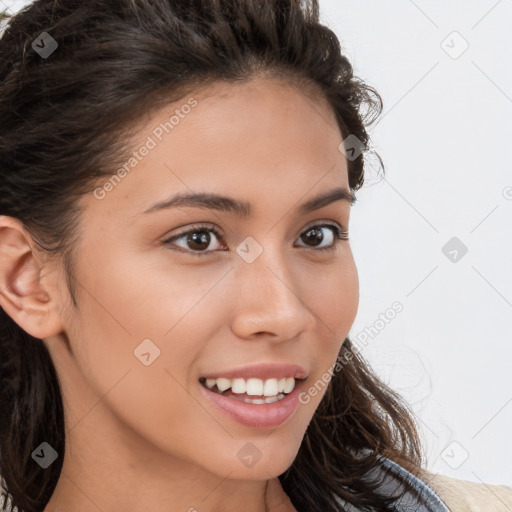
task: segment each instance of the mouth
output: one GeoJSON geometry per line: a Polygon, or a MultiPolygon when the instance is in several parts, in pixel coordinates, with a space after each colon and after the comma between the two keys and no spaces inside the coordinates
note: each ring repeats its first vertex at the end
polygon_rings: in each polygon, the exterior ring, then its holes
{"type": "Polygon", "coordinates": [[[238,378],[230,379],[221,377],[217,378],[209,378],[201,377],[199,380],[200,384],[211,392],[243,402],[251,404],[261,405],[274,403],[282,400],[295,389],[296,383],[307,379],[297,379],[293,377],[280,377],[267,379],[251,378],[246,379],[242,378],[238,378]]]}
{"type": "Polygon", "coordinates": [[[277,376],[273,378],[262,379],[254,378],[236,378],[230,379],[223,377],[203,377],[199,378],[200,389],[213,409],[221,412],[231,419],[247,427],[256,428],[268,428],[280,426],[294,415],[300,404],[298,397],[307,377],[303,378],[296,378],[289,376],[277,376]]]}

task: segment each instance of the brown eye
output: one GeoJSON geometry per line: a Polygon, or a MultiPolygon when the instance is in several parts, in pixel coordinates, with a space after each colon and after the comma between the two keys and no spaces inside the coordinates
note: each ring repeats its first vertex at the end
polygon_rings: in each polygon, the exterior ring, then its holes
{"type": "Polygon", "coordinates": [[[171,244],[178,245],[179,249],[177,250],[195,255],[202,255],[213,251],[209,250],[205,250],[211,245],[213,240],[222,238],[221,236],[214,228],[207,226],[197,226],[197,227],[182,233],[173,236],[163,241],[164,244],[171,244]],[[183,239],[182,245],[176,244],[175,242],[183,239]],[[212,238],[212,232],[216,236],[212,238]]]}
{"type": "Polygon", "coordinates": [[[333,224],[323,224],[312,226],[305,231],[304,231],[300,238],[305,241],[307,246],[315,248],[317,247],[321,250],[325,250],[334,249],[337,244],[337,240],[348,240],[348,232],[333,224]],[[323,230],[326,228],[330,229],[331,234],[325,235],[323,230]],[[327,245],[322,247],[321,248],[321,243],[327,240],[327,245]]]}
{"type": "Polygon", "coordinates": [[[209,232],[205,231],[194,231],[196,232],[191,232],[187,235],[186,242],[191,249],[198,250],[202,250],[207,249],[210,244],[211,240],[211,236],[209,232]]]}
{"type": "MultiPolygon", "coordinates": [[[[211,245],[215,245],[214,240],[221,240],[222,236],[215,229],[210,226],[204,226],[200,225],[166,239],[162,243],[168,245],[174,245],[178,247],[174,250],[197,256],[202,256],[214,252],[218,252],[214,249],[207,250],[211,245]],[[178,245],[177,241],[181,241],[178,245]]],[[[301,234],[300,239],[307,243],[301,247],[308,247],[315,250],[335,250],[338,240],[348,240],[348,232],[337,225],[328,223],[328,224],[315,225],[308,228],[301,234]],[[327,246],[321,245],[327,240],[327,246]]],[[[218,242],[219,247],[223,247],[218,242]]]]}

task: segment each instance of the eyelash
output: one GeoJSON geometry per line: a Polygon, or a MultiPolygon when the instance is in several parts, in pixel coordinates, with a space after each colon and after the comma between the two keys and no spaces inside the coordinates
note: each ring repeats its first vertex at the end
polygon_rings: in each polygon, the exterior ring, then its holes
{"type": "MultiPolygon", "coordinates": [[[[342,241],[349,241],[348,230],[341,228],[338,224],[324,223],[309,226],[300,234],[302,234],[314,228],[331,228],[334,233],[334,241],[332,245],[316,249],[311,247],[312,250],[317,251],[333,251],[337,249],[337,245],[342,241]]],[[[222,235],[215,229],[207,225],[198,225],[186,231],[173,236],[162,241],[162,243],[167,245],[183,237],[192,233],[205,231],[214,233],[217,238],[221,239],[222,235]]],[[[171,249],[196,256],[203,256],[216,251],[193,251],[185,250],[182,248],[177,249],[171,249]]],[[[307,246],[302,246],[300,247],[307,248],[307,246]]]]}

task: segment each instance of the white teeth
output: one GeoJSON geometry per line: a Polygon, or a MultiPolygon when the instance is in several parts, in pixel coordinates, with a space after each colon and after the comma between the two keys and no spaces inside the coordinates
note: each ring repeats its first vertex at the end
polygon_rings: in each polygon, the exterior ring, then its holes
{"type": "Polygon", "coordinates": [[[264,385],[262,380],[257,378],[250,378],[247,380],[246,389],[246,393],[249,395],[256,395],[260,396],[263,395],[263,389],[264,385]]]}
{"type": "Polygon", "coordinates": [[[281,400],[286,396],[283,394],[278,394],[280,395],[268,397],[263,400],[264,399],[258,399],[244,398],[243,402],[254,404],[268,404],[276,402],[281,400]]]}
{"type": "Polygon", "coordinates": [[[236,378],[232,380],[231,389],[232,393],[242,394],[246,393],[246,388],[247,388],[245,380],[241,378],[236,378]]]}
{"type": "MultiPolygon", "coordinates": [[[[245,379],[241,378],[229,379],[220,377],[215,379],[211,378],[206,378],[206,385],[210,390],[216,385],[220,393],[230,388],[233,393],[238,394],[245,394],[255,396],[276,397],[280,393],[289,393],[295,388],[295,379],[291,377],[287,378],[272,378],[264,380],[256,378],[245,379]]],[[[273,403],[271,402],[262,402],[265,403],[273,403]]]]}
{"type": "Polygon", "coordinates": [[[262,405],[260,404],[265,404],[265,400],[261,399],[248,399],[248,403],[257,404],[262,405]]]}
{"type": "Polygon", "coordinates": [[[293,378],[287,378],[285,384],[284,390],[282,390],[286,393],[290,393],[294,388],[295,384],[295,379],[293,378]]]}
{"type": "Polygon", "coordinates": [[[278,383],[277,379],[267,379],[264,384],[263,395],[268,397],[277,395],[279,391],[278,388],[278,383]]]}
{"type": "Polygon", "coordinates": [[[219,378],[214,382],[216,382],[218,389],[222,392],[230,388],[231,386],[231,381],[228,379],[223,378],[219,378]]]}

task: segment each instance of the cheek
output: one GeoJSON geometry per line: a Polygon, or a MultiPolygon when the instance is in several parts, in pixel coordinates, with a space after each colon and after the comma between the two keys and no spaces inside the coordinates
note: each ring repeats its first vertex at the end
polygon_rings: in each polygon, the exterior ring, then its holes
{"type": "Polygon", "coordinates": [[[358,309],[359,299],[359,283],[357,271],[352,255],[349,253],[337,262],[322,269],[318,269],[305,285],[305,291],[306,303],[316,316],[319,329],[327,330],[325,338],[329,338],[328,332],[337,339],[342,338],[339,342],[339,347],[353,324],[358,309]]]}
{"type": "MultiPolygon", "coordinates": [[[[216,282],[212,279],[190,285],[190,279],[167,273],[167,282],[162,282],[162,275],[141,272],[123,273],[121,267],[97,276],[95,283],[80,280],[91,294],[84,293],[79,302],[80,316],[73,324],[72,338],[76,353],[76,364],[84,378],[84,384],[88,387],[87,410],[102,397],[96,413],[105,408],[116,418],[116,422],[165,451],[186,458],[205,425],[204,411],[192,397],[196,383],[191,381],[190,370],[209,337],[206,329],[214,320],[205,320],[205,312],[209,313],[214,303],[206,293],[216,282]]],[[[84,411],[81,415],[91,421],[93,417],[84,411]]],[[[87,429],[87,419],[81,425],[87,429]]],[[[223,432],[214,431],[218,437],[223,432]]]]}
{"type": "MultiPolygon", "coordinates": [[[[203,274],[202,279],[191,279],[189,274],[170,269],[158,271],[137,257],[130,261],[126,256],[106,260],[118,263],[108,266],[98,264],[94,273],[91,267],[82,270],[79,280],[83,287],[78,295],[79,312],[77,316],[69,320],[69,333],[77,367],[84,377],[90,390],[99,396],[107,395],[104,400],[121,416],[135,420],[155,416],[155,421],[168,426],[172,417],[167,413],[177,408],[185,410],[188,394],[182,389],[190,387],[189,370],[202,349],[201,344],[210,337],[201,330],[208,325],[203,316],[213,307],[213,301],[209,299],[208,292],[215,283],[216,276],[203,274]]],[[[147,428],[142,420],[140,428],[147,428]]]]}
{"type": "Polygon", "coordinates": [[[317,371],[313,381],[321,381],[317,387],[318,395],[311,399],[312,403],[318,404],[326,389],[325,381],[330,368],[336,363],[339,352],[354,322],[357,313],[359,302],[359,281],[356,265],[350,252],[337,264],[333,265],[318,275],[313,284],[309,286],[305,301],[316,317],[318,334],[315,338],[316,347],[315,354],[317,361],[317,371]]]}

